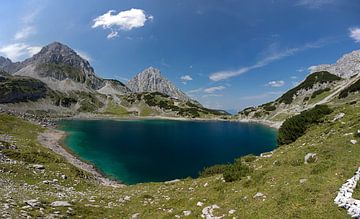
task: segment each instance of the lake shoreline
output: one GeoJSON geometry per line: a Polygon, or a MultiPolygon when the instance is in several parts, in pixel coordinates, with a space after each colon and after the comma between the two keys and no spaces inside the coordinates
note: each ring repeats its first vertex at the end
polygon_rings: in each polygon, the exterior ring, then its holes
{"type": "Polygon", "coordinates": [[[99,183],[106,186],[119,187],[126,186],[120,182],[113,180],[109,178],[99,171],[96,168],[93,164],[90,164],[82,160],[76,155],[68,151],[68,149],[65,145],[64,140],[67,134],[66,132],[61,130],[52,128],[48,128],[45,132],[40,133],[38,136],[38,140],[40,144],[56,153],[57,154],[63,157],[71,164],[80,169],[92,174],[99,183]]]}

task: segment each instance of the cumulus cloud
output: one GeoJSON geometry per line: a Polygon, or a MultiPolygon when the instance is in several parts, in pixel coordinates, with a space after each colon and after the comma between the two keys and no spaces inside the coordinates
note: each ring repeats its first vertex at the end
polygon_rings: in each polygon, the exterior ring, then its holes
{"type": "Polygon", "coordinates": [[[353,39],[355,39],[353,40],[357,43],[360,43],[360,28],[350,28],[349,30],[350,32],[349,36],[353,39]]]}
{"type": "Polygon", "coordinates": [[[262,99],[268,98],[274,96],[280,95],[284,92],[283,91],[280,91],[276,92],[270,92],[262,93],[257,95],[247,96],[240,97],[241,100],[247,100],[262,99]]]}
{"type": "Polygon", "coordinates": [[[0,53],[14,61],[18,61],[22,59],[28,58],[28,57],[32,56],[40,51],[42,47],[36,46],[31,46],[24,43],[13,43],[15,44],[11,44],[0,47],[0,53]]]}
{"type": "Polygon", "coordinates": [[[26,26],[28,27],[25,27],[21,29],[17,32],[16,33],[14,37],[15,40],[23,40],[34,34],[36,32],[34,27],[30,26],[26,26]]]}
{"type": "Polygon", "coordinates": [[[281,87],[286,83],[282,80],[277,80],[279,81],[272,81],[268,82],[268,85],[272,87],[281,87]]]}
{"type": "Polygon", "coordinates": [[[132,9],[124,11],[120,11],[117,15],[115,10],[111,10],[104,14],[94,19],[93,22],[92,28],[102,27],[104,29],[111,29],[111,33],[107,35],[108,39],[114,38],[118,36],[118,31],[120,30],[127,31],[131,30],[135,28],[139,28],[144,26],[146,21],[153,20],[153,15],[146,15],[145,11],[141,9],[132,8],[132,9]]]}
{"type": "Polygon", "coordinates": [[[214,93],[214,92],[223,90],[226,88],[223,86],[213,86],[215,87],[211,87],[204,89],[205,94],[206,93],[210,93],[208,94],[213,93],[214,93]]]}

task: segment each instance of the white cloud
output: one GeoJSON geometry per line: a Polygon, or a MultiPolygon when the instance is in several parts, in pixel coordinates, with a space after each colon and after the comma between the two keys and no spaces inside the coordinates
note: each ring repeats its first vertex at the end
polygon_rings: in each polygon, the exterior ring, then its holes
{"type": "Polygon", "coordinates": [[[200,88],[196,89],[190,90],[185,93],[190,94],[198,93],[203,91],[203,88],[200,88]]]}
{"type": "Polygon", "coordinates": [[[86,52],[79,50],[75,50],[78,55],[82,58],[88,61],[91,61],[93,59],[90,57],[91,56],[86,53],[86,52]]]}
{"type": "Polygon", "coordinates": [[[297,0],[296,5],[299,6],[304,6],[312,9],[316,9],[320,8],[325,5],[332,4],[336,2],[336,0],[297,0]]]}
{"type": "Polygon", "coordinates": [[[183,75],[185,76],[181,76],[181,80],[185,81],[189,81],[193,80],[191,76],[189,75],[183,75]]]}
{"type": "Polygon", "coordinates": [[[36,32],[35,28],[31,26],[26,26],[28,27],[25,27],[20,30],[15,34],[14,39],[17,40],[23,40],[34,34],[36,32]]]}
{"type": "Polygon", "coordinates": [[[280,81],[272,81],[268,82],[268,86],[269,85],[272,87],[281,87],[286,83],[282,80],[278,80],[280,81]]]}
{"type": "Polygon", "coordinates": [[[224,95],[220,94],[206,94],[202,96],[202,98],[215,97],[221,97],[224,95]]]}
{"type": "Polygon", "coordinates": [[[204,89],[204,92],[207,93],[214,93],[214,92],[223,90],[226,88],[223,86],[214,86],[216,87],[211,87],[204,89]]]}
{"type": "Polygon", "coordinates": [[[41,50],[41,47],[35,46],[30,46],[24,43],[13,43],[15,44],[11,44],[0,47],[0,53],[14,61],[19,61],[20,59],[24,59],[29,57],[37,53],[41,50]]]}
{"type": "Polygon", "coordinates": [[[299,77],[295,76],[291,76],[290,78],[293,80],[297,79],[299,77]]]}
{"type": "MultiPolygon", "coordinates": [[[[282,59],[296,54],[297,53],[308,49],[319,48],[328,43],[327,39],[320,39],[320,40],[306,44],[301,47],[290,48],[280,51],[271,52],[262,59],[257,62],[253,65],[248,66],[240,68],[241,69],[230,71],[221,71],[213,73],[210,75],[209,79],[213,81],[218,81],[225,80],[229,78],[235,77],[250,71],[256,69],[263,67],[274,62],[282,59]]],[[[270,49],[272,46],[271,44],[270,49]]]]}
{"type": "Polygon", "coordinates": [[[349,36],[353,39],[354,39],[356,43],[360,43],[360,28],[350,28],[349,31],[350,31],[350,35],[349,36]]]}
{"type": "Polygon", "coordinates": [[[93,23],[92,28],[102,27],[104,29],[111,29],[111,33],[107,35],[107,38],[110,39],[118,36],[118,30],[128,31],[133,29],[135,28],[139,28],[144,26],[146,21],[150,20],[154,20],[152,15],[146,15],[144,10],[140,9],[136,9],[132,8],[132,9],[124,11],[120,11],[117,15],[115,10],[111,10],[104,14],[100,16],[99,16],[93,20],[94,24],[93,23]]]}

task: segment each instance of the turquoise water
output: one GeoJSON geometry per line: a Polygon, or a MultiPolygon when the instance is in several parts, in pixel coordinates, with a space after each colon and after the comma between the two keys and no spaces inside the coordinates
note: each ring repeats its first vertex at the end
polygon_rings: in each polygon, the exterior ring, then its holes
{"type": "Polygon", "coordinates": [[[97,168],[108,176],[115,178],[127,184],[132,184],[142,182],[164,181],[178,178],[197,177],[199,171],[205,167],[211,165],[231,162],[235,158],[249,154],[257,154],[273,150],[276,146],[276,130],[257,124],[233,122],[153,120],[133,120],[129,121],[99,120],[90,121],[78,120],[66,120],[59,123],[60,128],[68,133],[65,142],[70,149],[81,158],[94,164],[97,168]]]}

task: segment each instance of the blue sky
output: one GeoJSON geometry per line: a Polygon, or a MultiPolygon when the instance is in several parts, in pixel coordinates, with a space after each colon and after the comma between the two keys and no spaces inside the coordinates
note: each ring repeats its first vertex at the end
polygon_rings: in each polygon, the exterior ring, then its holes
{"type": "Polygon", "coordinates": [[[57,41],[67,44],[89,60],[98,75],[107,78],[116,78],[124,82],[148,66],[158,67],[166,77],[183,90],[206,106],[231,110],[238,110],[245,107],[260,104],[274,99],[303,79],[307,75],[309,66],[325,63],[334,63],[341,55],[360,48],[360,0],[250,0],[246,1],[234,0],[112,0],[105,1],[85,0],[72,1],[68,0],[57,1],[45,0],[14,0],[2,2],[0,6],[0,54],[16,60],[21,60],[36,52],[40,47],[52,42],[57,41]]]}

